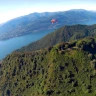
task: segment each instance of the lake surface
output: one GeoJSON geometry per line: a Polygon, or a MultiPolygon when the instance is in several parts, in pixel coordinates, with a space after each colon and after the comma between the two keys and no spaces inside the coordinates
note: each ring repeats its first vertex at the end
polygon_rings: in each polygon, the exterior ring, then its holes
{"type": "MultiPolygon", "coordinates": [[[[33,33],[26,35],[14,38],[4,41],[0,41],[0,61],[2,59],[7,55],[13,51],[24,46],[28,45],[28,44],[37,40],[38,40],[43,37],[49,33],[50,33],[54,30],[56,29],[53,29],[53,30],[38,32],[40,33],[33,33]]],[[[96,24],[96,20],[91,21],[90,19],[90,21],[82,22],[83,23],[79,22],[79,24],[86,24],[87,25],[96,24]]]]}
{"type": "Polygon", "coordinates": [[[37,33],[33,33],[26,35],[18,37],[3,41],[0,41],[0,61],[2,59],[7,55],[13,51],[26,45],[34,41],[38,40],[43,37],[49,33],[53,31],[54,30],[49,30],[51,31],[44,31],[37,33]]]}

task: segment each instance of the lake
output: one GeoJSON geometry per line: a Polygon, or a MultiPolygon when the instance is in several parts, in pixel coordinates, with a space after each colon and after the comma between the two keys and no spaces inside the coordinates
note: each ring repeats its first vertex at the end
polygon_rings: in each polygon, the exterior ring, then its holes
{"type": "Polygon", "coordinates": [[[54,30],[50,30],[48,31],[44,31],[36,33],[32,33],[27,35],[25,35],[18,37],[3,41],[0,41],[0,61],[2,59],[7,55],[13,51],[19,48],[21,48],[21,47],[26,45],[37,40],[38,40],[43,37],[49,33],[53,31],[54,30]]]}

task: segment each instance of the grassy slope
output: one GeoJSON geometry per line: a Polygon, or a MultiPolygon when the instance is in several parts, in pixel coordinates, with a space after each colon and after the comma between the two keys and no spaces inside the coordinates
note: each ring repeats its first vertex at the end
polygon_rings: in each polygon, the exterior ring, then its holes
{"type": "Polygon", "coordinates": [[[8,96],[55,96],[86,96],[95,96],[96,92],[96,58],[96,54],[95,50],[96,46],[96,40],[93,38],[87,38],[76,41],[67,43],[60,43],[54,46],[47,49],[44,49],[32,52],[25,52],[21,53],[19,52],[15,52],[6,57],[2,64],[0,73],[1,77],[0,84],[2,94],[4,94],[0,96],[5,96],[5,94],[8,96]]]}

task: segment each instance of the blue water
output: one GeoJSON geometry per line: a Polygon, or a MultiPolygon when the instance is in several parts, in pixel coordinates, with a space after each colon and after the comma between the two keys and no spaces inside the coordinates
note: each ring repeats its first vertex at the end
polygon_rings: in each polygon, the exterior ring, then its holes
{"type": "Polygon", "coordinates": [[[19,48],[21,48],[21,47],[26,45],[41,38],[48,34],[49,33],[53,31],[54,30],[49,30],[51,31],[45,31],[37,33],[33,33],[26,35],[18,37],[3,41],[0,41],[0,61],[2,59],[7,55],[13,51],[19,48]]]}

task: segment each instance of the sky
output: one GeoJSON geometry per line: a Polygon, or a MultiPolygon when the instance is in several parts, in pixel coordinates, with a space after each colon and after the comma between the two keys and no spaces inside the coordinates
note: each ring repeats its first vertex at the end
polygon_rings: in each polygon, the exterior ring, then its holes
{"type": "Polygon", "coordinates": [[[29,14],[35,12],[47,12],[45,11],[49,12],[60,11],[64,11],[72,9],[83,9],[96,11],[96,0],[0,0],[0,24],[12,19],[17,17],[29,14]]]}

